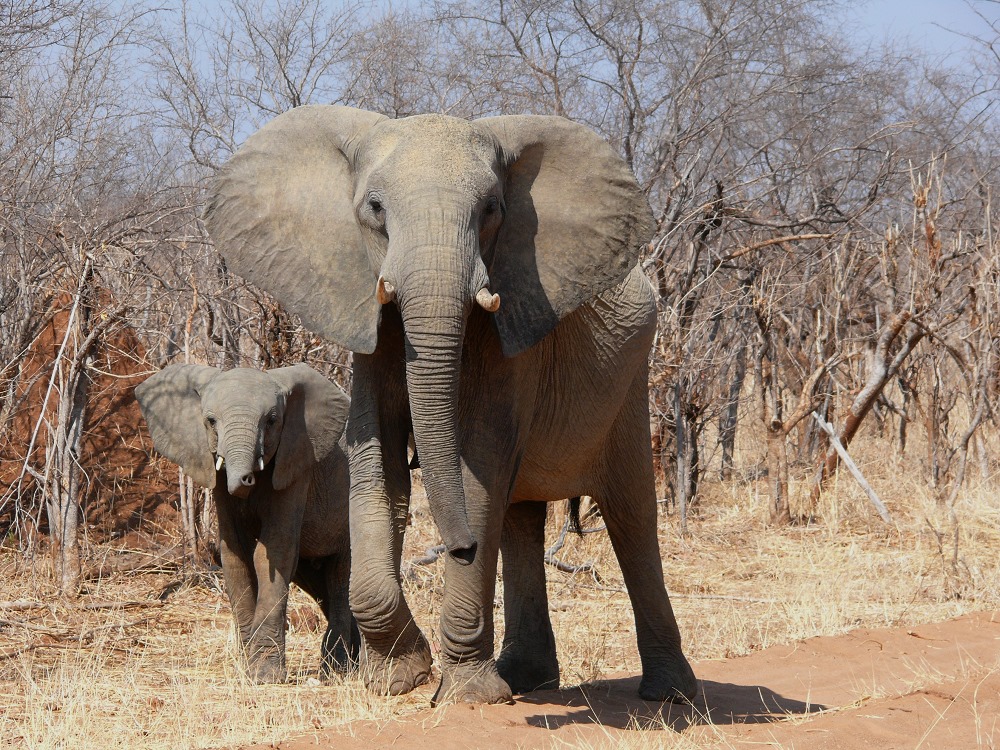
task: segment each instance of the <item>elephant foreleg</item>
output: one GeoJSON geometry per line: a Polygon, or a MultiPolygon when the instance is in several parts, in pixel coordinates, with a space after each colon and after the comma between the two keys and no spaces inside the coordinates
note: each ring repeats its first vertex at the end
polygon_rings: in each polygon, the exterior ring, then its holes
{"type": "Polygon", "coordinates": [[[252,552],[254,543],[245,529],[241,529],[231,506],[233,499],[226,494],[215,491],[215,503],[219,525],[220,545],[220,554],[225,584],[240,638],[241,646],[246,649],[251,634],[257,598],[257,588],[253,567],[252,552]]]}
{"type": "Polygon", "coordinates": [[[404,483],[398,471],[387,471],[385,488],[352,489],[350,516],[352,558],[349,596],[351,609],[364,640],[365,648],[360,660],[368,688],[375,693],[394,695],[403,694],[426,682],[430,678],[431,656],[429,645],[415,622],[402,592],[398,575],[409,490],[408,470],[404,483]]]}
{"type": "Polygon", "coordinates": [[[304,488],[294,486],[285,492],[274,492],[268,502],[259,540],[255,548],[253,561],[258,585],[258,596],[247,650],[252,678],[257,682],[283,682],[287,675],[285,656],[285,629],[289,585],[295,573],[299,558],[299,544],[304,503],[304,488]]]}
{"type": "MultiPolygon", "coordinates": [[[[498,672],[494,656],[494,631],[493,608],[500,536],[510,483],[506,478],[495,477],[487,486],[481,482],[498,468],[484,465],[471,468],[466,463],[462,470],[470,526],[479,544],[472,562],[461,561],[450,555],[445,556],[445,586],[440,621],[442,679],[432,703],[456,701],[478,703],[499,703],[511,700],[511,689],[498,672]]],[[[507,466],[502,459],[495,459],[502,466],[507,466]]],[[[492,461],[496,458],[491,455],[485,461],[492,461]]]]}
{"type": "Polygon", "coordinates": [[[516,694],[538,689],[559,687],[559,671],[554,637],[549,616],[544,567],[544,532],[547,504],[542,502],[520,502],[510,505],[505,515],[501,540],[501,554],[503,567],[505,630],[503,643],[497,666],[500,675],[516,694]]]}
{"type": "Polygon", "coordinates": [[[431,656],[429,645],[417,626],[403,595],[399,577],[403,535],[409,506],[410,480],[406,449],[409,432],[408,410],[404,398],[387,393],[383,387],[378,399],[371,388],[385,379],[384,367],[371,356],[355,355],[354,385],[348,429],[351,480],[350,503],[351,568],[349,594],[350,605],[364,642],[361,665],[368,688],[379,694],[403,694],[426,682],[430,678],[431,656]]]}

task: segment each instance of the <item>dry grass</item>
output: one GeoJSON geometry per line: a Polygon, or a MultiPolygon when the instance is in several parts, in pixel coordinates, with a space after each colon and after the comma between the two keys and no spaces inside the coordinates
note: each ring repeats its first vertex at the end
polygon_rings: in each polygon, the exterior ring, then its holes
{"type": "MultiPolygon", "coordinates": [[[[252,686],[239,669],[227,603],[216,576],[178,586],[177,574],[150,574],[100,581],[76,604],[58,604],[49,585],[29,562],[9,551],[0,557],[0,599],[54,603],[44,609],[0,610],[0,712],[0,743],[29,748],[84,747],[213,747],[272,741],[362,718],[382,722],[425,707],[427,694],[388,699],[371,696],[354,677],[322,685],[317,677],[319,618],[310,600],[294,591],[289,642],[290,683],[282,686],[252,686]],[[92,602],[123,602],[121,607],[87,610],[82,606],[92,602]]],[[[697,660],[733,656],[807,637],[840,633],[861,626],[895,626],[942,620],[971,611],[1000,608],[1000,576],[995,555],[1000,546],[1000,498],[992,481],[972,485],[951,512],[939,506],[919,476],[919,466],[881,457],[860,464],[895,516],[892,529],[881,523],[846,474],[823,498],[818,524],[777,530],[765,527],[763,483],[741,482],[708,486],[687,537],[679,538],[672,512],[661,515],[661,542],[666,578],[690,658],[697,660]]],[[[600,577],[549,570],[549,594],[565,686],[638,670],[630,608],[606,533],[570,538],[559,556],[569,563],[595,562],[600,577]]],[[[443,581],[438,564],[418,569],[407,585],[407,595],[423,629],[436,638],[437,605],[443,581]]],[[[416,502],[407,548],[411,558],[436,541],[425,507],[416,502]]],[[[692,739],[673,733],[634,733],[629,747],[693,748],[692,739]]],[[[560,512],[549,520],[551,537],[558,532],[560,512]]],[[[696,746],[727,745],[721,735],[696,746]]],[[[608,745],[622,746],[622,736],[608,737],[608,745]]]]}

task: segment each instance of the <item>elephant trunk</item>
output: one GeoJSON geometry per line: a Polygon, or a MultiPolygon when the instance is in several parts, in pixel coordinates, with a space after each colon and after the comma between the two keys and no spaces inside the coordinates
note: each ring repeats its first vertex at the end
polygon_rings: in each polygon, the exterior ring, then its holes
{"type": "Polygon", "coordinates": [[[470,563],[475,557],[476,541],[469,526],[460,458],[460,448],[457,424],[457,407],[464,333],[472,299],[469,291],[472,263],[463,259],[452,242],[429,250],[425,247],[420,250],[424,258],[431,256],[440,261],[431,268],[425,268],[405,274],[399,280],[397,299],[403,319],[406,344],[406,378],[415,442],[431,512],[448,552],[459,562],[470,563]]]}
{"type": "Polygon", "coordinates": [[[231,495],[242,498],[246,498],[255,484],[255,469],[257,469],[261,450],[259,432],[256,423],[248,421],[228,425],[224,433],[220,435],[218,455],[223,458],[227,479],[227,489],[231,495]]]}

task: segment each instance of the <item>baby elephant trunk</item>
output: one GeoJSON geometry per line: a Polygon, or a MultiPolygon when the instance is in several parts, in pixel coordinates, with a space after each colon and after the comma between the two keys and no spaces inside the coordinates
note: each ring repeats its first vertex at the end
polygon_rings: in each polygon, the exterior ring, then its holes
{"type": "Polygon", "coordinates": [[[256,482],[255,472],[260,468],[260,450],[257,426],[243,426],[236,429],[234,425],[225,436],[225,451],[220,450],[219,456],[224,456],[222,463],[226,471],[227,487],[230,494],[239,498],[247,498],[256,482]]]}
{"type": "Polygon", "coordinates": [[[232,475],[226,474],[230,477],[228,481],[230,495],[231,494],[238,497],[244,498],[248,496],[251,488],[255,485],[255,477],[253,472],[239,475],[234,472],[232,475]]]}

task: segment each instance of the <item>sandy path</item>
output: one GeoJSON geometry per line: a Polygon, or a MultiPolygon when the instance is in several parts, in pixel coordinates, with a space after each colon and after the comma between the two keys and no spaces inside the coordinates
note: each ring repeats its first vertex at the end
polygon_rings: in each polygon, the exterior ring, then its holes
{"type": "Polygon", "coordinates": [[[385,747],[448,750],[461,748],[610,747],[625,743],[640,747],[672,746],[808,748],[814,750],[859,748],[959,750],[1000,747],[1000,612],[984,612],[945,622],[904,629],[857,630],[842,636],[814,638],[787,646],[773,647],[746,657],[694,664],[704,692],[693,707],[660,706],[643,702],[636,696],[637,677],[622,677],[563,691],[540,691],[518,699],[513,705],[489,706],[458,705],[424,710],[403,720],[380,724],[361,722],[281,743],[282,750],[376,748],[385,747]],[[682,738],[661,732],[680,732],[682,738]]]}

